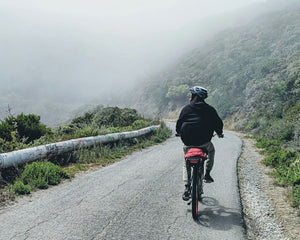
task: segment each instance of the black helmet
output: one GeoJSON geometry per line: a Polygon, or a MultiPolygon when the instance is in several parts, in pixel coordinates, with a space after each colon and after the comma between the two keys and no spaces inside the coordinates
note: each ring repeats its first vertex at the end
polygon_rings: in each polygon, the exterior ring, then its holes
{"type": "Polygon", "coordinates": [[[190,92],[195,95],[196,95],[202,99],[206,99],[207,97],[207,89],[204,88],[200,86],[195,86],[191,88],[190,87],[190,92]]]}

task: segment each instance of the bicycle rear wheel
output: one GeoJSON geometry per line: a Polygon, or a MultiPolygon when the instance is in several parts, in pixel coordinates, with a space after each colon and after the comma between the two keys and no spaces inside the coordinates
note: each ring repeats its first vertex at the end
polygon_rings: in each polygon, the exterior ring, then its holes
{"type": "Polygon", "coordinates": [[[195,220],[198,218],[198,195],[199,185],[198,187],[199,181],[199,177],[198,173],[197,168],[196,166],[193,167],[192,180],[192,193],[191,191],[192,199],[192,215],[195,220]]]}
{"type": "Polygon", "coordinates": [[[203,183],[204,175],[203,164],[201,167],[201,164],[199,168],[198,179],[198,200],[201,201],[202,199],[202,194],[204,193],[203,190],[203,183]]]}

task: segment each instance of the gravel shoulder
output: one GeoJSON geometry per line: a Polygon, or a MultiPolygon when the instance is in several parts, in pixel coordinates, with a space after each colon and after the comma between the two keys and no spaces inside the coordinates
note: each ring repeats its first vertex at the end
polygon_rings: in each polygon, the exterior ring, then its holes
{"type": "Polygon", "coordinates": [[[265,157],[259,154],[259,150],[254,146],[255,140],[245,138],[243,134],[234,132],[243,140],[243,149],[238,164],[238,172],[240,192],[241,196],[244,214],[244,218],[247,226],[248,235],[250,239],[271,239],[269,240],[299,239],[300,233],[300,217],[299,209],[292,208],[289,204],[287,193],[287,189],[273,185],[273,179],[267,174],[272,170],[261,163],[261,160],[265,157]]]}

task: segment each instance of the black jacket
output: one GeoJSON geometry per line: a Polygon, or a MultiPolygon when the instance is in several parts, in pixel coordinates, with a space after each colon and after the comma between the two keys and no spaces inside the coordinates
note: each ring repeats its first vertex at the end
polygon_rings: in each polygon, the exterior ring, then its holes
{"type": "Polygon", "coordinates": [[[201,145],[210,141],[213,135],[214,131],[220,136],[223,132],[223,123],[216,111],[213,107],[206,103],[201,101],[192,101],[182,109],[178,120],[176,126],[176,132],[181,134],[181,138],[184,144],[188,146],[195,145],[193,146],[201,145]]]}

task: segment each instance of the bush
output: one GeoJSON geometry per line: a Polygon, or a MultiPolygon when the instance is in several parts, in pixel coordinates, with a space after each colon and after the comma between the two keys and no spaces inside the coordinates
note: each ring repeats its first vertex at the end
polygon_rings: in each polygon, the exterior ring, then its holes
{"type": "Polygon", "coordinates": [[[25,184],[21,181],[16,181],[13,186],[13,190],[15,194],[19,194],[22,195],[26,194],[30,194],[30,187],[23,185],[25,184]]]}
{"type": "Polygon", "coordinates": [[[32,142],[34,140],[39,138],[44,135],[51,130],[46,127],[46,125],[40,123],[40,116],[39,116],[32,114],[25,115],[22,113],[23,114],[19,114],[16,118],[17,126],[17,130],[20,137],[21,138],[27,138],[28,142],[32,142]]]}
{"type": "Polygon", "coordinates": [[[40,117],[36,115],[32,114],[25,115],[22,113],[16,117],[10,116],[1,121],[0,128],[0,137],[5,140],[8,141],[13,141],[12,132],[16,132],[16,136],[18,141],[22,141],[22,139],[26,139],[26,143],[32,142],[34,140],[39,138],[47,133],[50,133],[50,128],[47,128],[46,125],[40,123],[40,117]]]}
{"type": "Polygon", "coordinates": [[[77,126],[81,126],[83,124],[91,124],[93,119],[95,115],[96,114],[92,112],[88,112],[84,114],[84,115],[73,119],[71,124],[77,126]]]}
{"type": "Polygon", "coordinates": [[[11,115],[3,120],[1,120],[0,129],[0,138],[1,138],[6,141],[10,141],[12,140],[12,136],[11,134],[14,130],[15,128],[14,119],[11,115]]]}
{"type": "Polygon", "coordinates": [[[275,169],[274,170],[271,175],[275,177],[275,184],[279,185],[286,186],[293,184],[299,184],[300,180],[300,169],[299,156],[298,152],[294,151],[289,151],[281,149],[280,144],[279,146],[279,141],[275,140],[259,139],[256,144],[256,146],[261,148],[265,148],[265,150],[261,152],[270,154],[262,160],[262,163],[275,169]]]}
{"type": "Polygon", "coordinates": [[[287,151],[280,150],[280,151],[275,152],[266,157],[263,161],[263,163],[267,165],[275,168],[279,166],[281,166],[290,167],[292,163],[296,161],[297,157],[297,152],[287,151]]]}
{"type": "Polygon", "coordinates": [[[294,121],[299,117],[300,111],[300,101],[298,101],[294,106],[289,108],[288,106],[285,118],[286,116],[287,121],[293,122],[294,121]]]}
{"type": "Polygon", "coordinates": [[[103,109],[96,113],[93,119],[94,122],[99,126],[103,125],[107,126],[118,127],[123,127],[132,125],[136,120],[140,119],[142,118],[138,115],[136,110],[127,108],[121,109],[117,107],[108,107],[103,109]]]}
{"type": "Polygon", "coordinates": [[[67,126],[61,126],[57,128],[56,132],[60,135],[67,134],[65,135],[70,135],[75,133],[76,132],[76,128],[74,124],[70,124],[67,126]]]}
{"type": "Polygon", "coordinates": [[[25,184],[29,184],[35,187],[45,189],[43,188],[48,188],[48,185],[55,185],[59,184],[62,178],[68,178],[67,174],[63,169],[56,165],[50,162],[34,162],[34,163],[26,165],[25,169],[21,176],[21,179],[25,184]]]}
{"type": "Polygon", "coordinates": [[[299,207],[300,205],[300,185],[296,185],[295,187],[294,185],[290,194],[291,199],[291,203],[292,207],[299,207]]]}
{"type": "Polygon", "coordinates": [[[58,135],[63,135],[67,138],[77,138],[90,136],[94,136],[103,134],[119,132],[126,131],[131,131],[134,129],[139,129],[150,125],[148,120],[144,119],[139,115],[135,109],[126,108],[110,107],[102,108],[104,107],[98,107],[93,110],[84,114],[84,115],[73,119],[71,123],[67,126],[60,127],[56,130],[58,135]]]}
{"type": "Polygon", "coordinates": [[[73,136],[75,138],[79,138],[92,136],[96,136],[100,134],[100,133],[99,129],[95,129],[91,127],[87,127],[89,126],[86,127],[82,129],[78,129],[73,136]]]}
{"type": "Polygon", "coordinates": [[[260,124],[256,121],[252,122],[251,122],[248,124],[247,125],[245,128],[245,131],[249,131],[258,127],[259,125],[260,124]]]}
{"type": "Polygon", "coordinates": [[[267,149],[264,151],[270,153],[275,152],[279,150],[281,150],[280,144],[278,140],[270,140],[265,138],[262,138],[258,139],[256,144],[254,145],[259,148],[263,148],[267,149]]]}
{"type": "Polygon", "coordinates": [[[139,120],[137,120],[133,122],[132,126],[134,130],[141,129],[149,126],[150,125],[149,122],[141,119],[139,120]]]}
{"type": "Polygon", "coordinates": [[[155,142],[153,143],[158,143],[162,142],[167,139],[167,138],[171,136],[172,132],[169,128],[168,129],[164,123],[162,123],[161,126],[162,127],[158,129],[154,129],[153,134],[151,137],[151,141],[155,142]]]}
{"type": "Polygon", "coordinates": [[[274,121],[272,125],[264,131],[264,137],[268,139],[278,139],[280,142],[289,141],[293,139],[294,135],[293,130],[294,132],[294,128],[293,124],[283,120],[278,120],[280,121],[274,121]]]}

